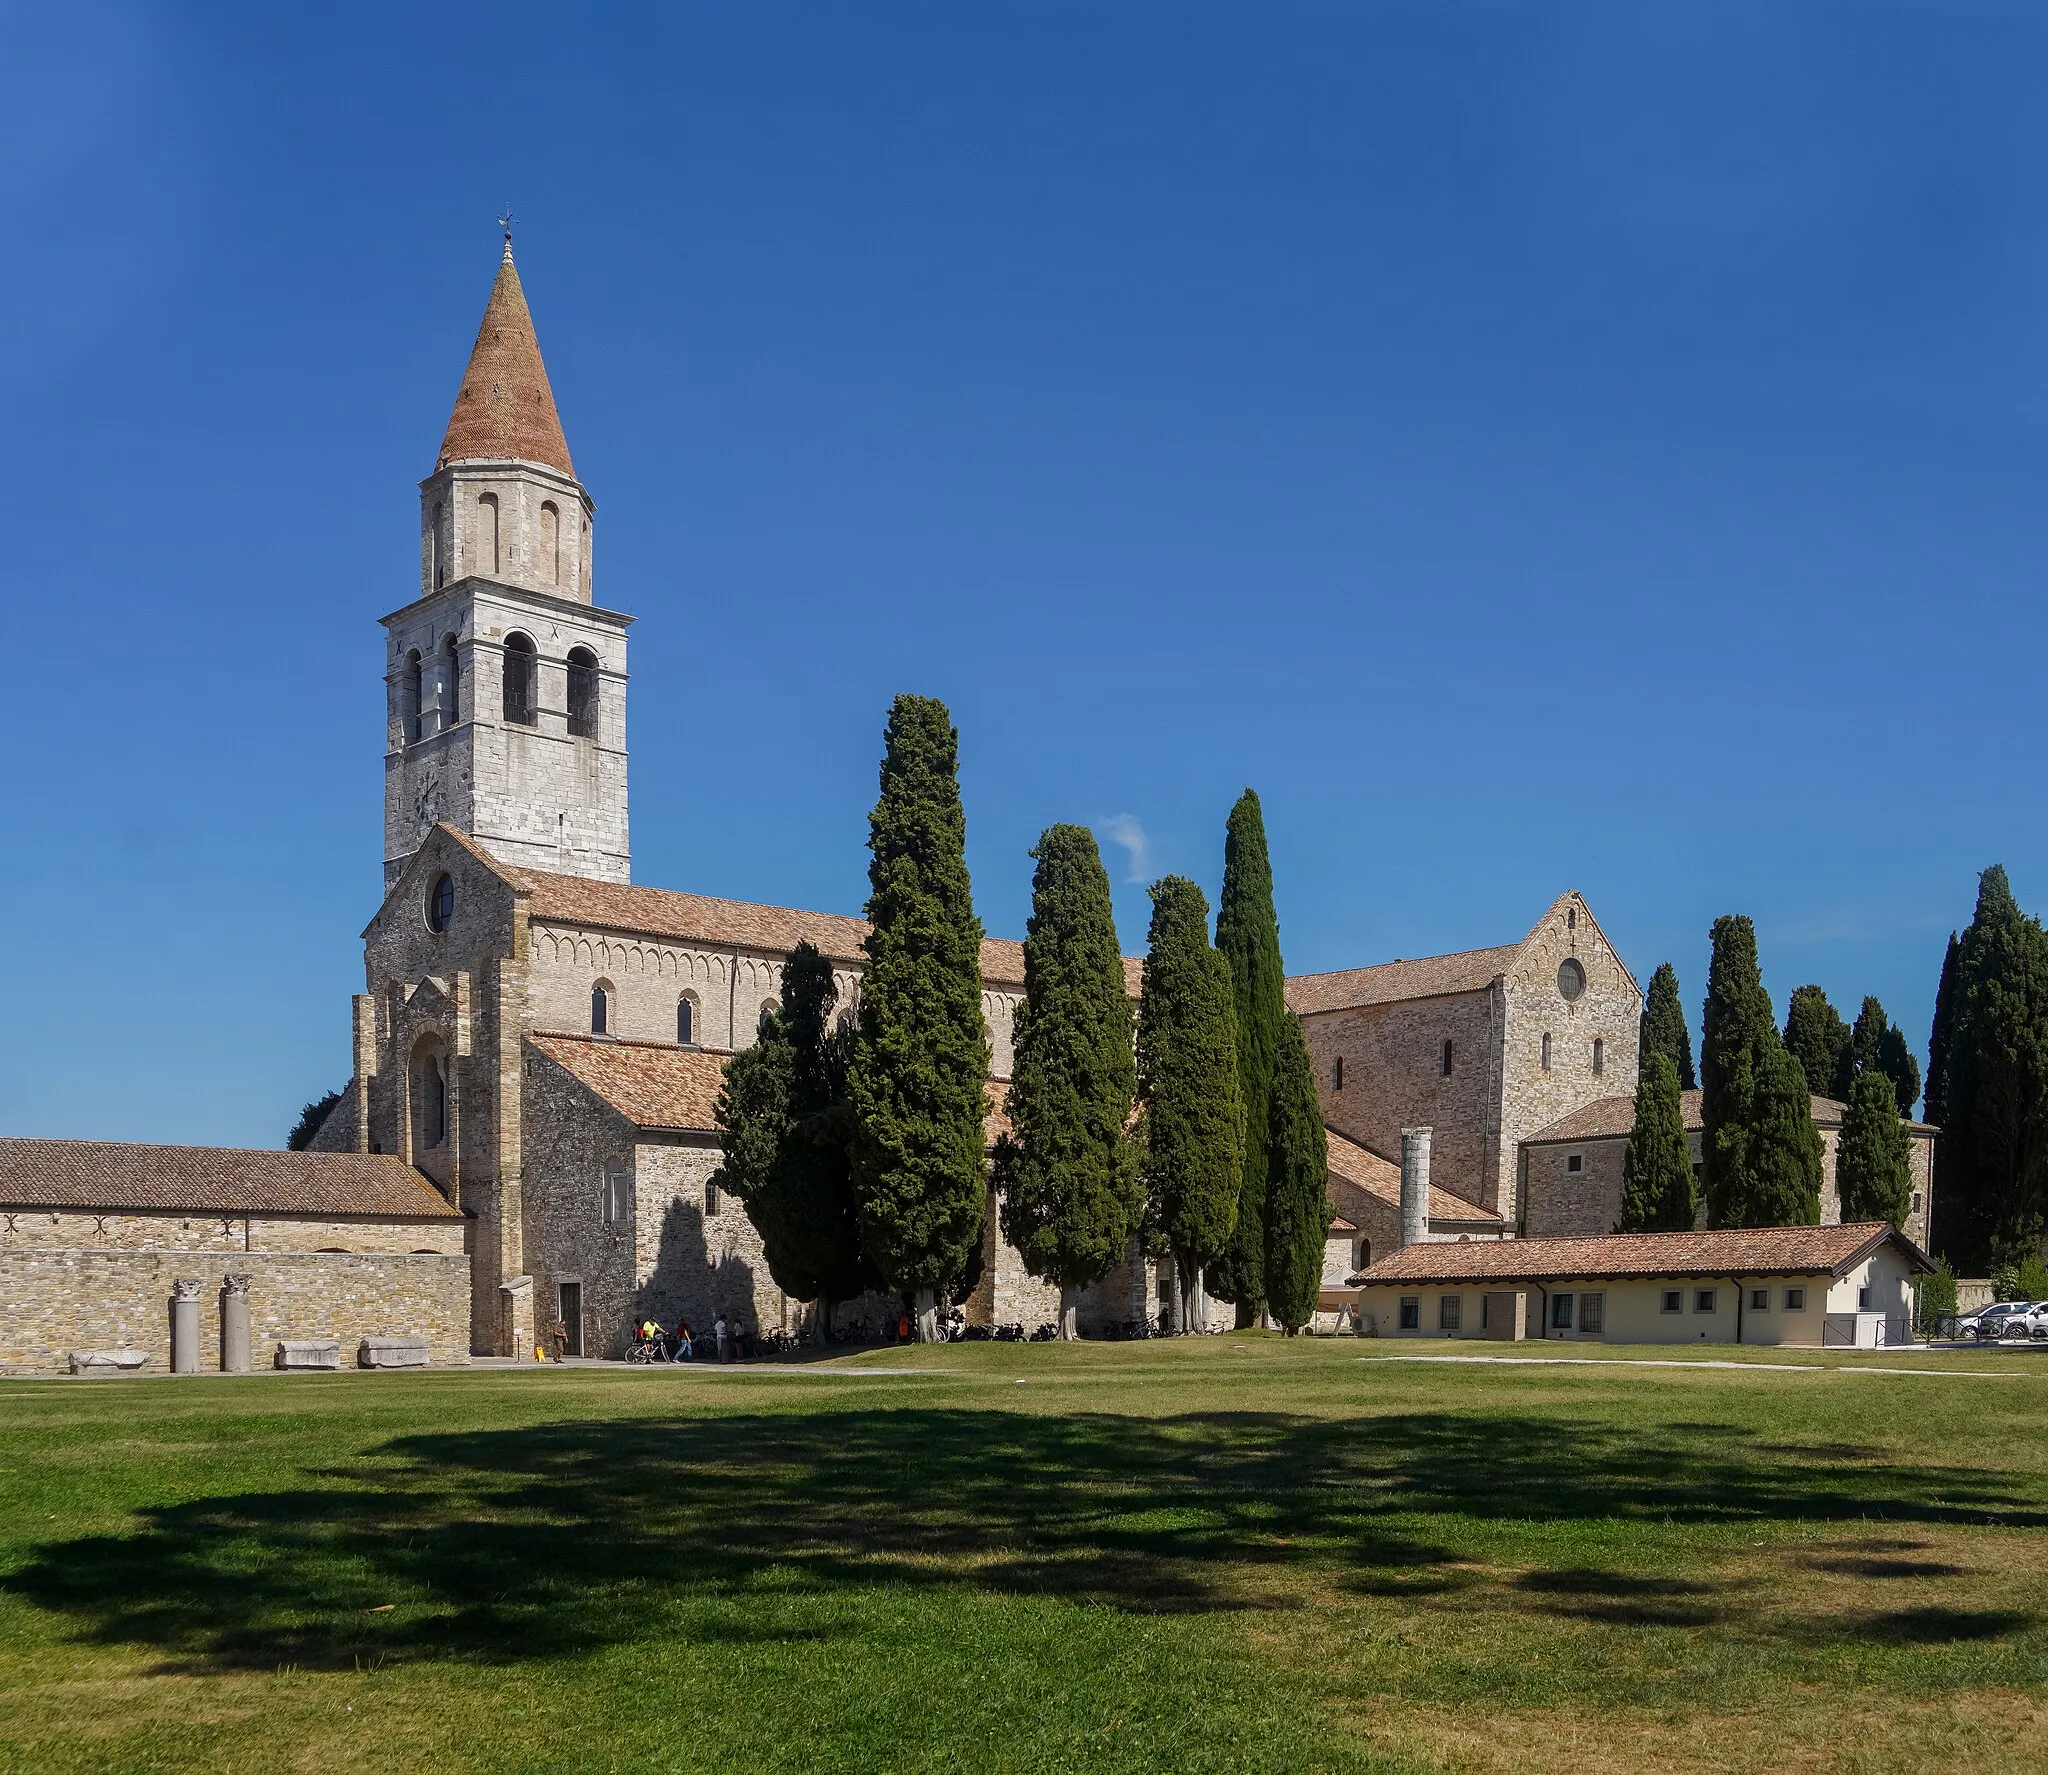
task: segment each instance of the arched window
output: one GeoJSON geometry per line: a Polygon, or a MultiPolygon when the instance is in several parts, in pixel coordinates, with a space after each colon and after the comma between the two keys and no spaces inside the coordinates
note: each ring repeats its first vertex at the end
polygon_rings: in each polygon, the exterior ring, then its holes
{"type": "Polygon", "coordinates": [[[1552,1060],[1552,1039],[1549,1032],[1545,1032],[1541,1039],[1541,1069],[1546,1072],[1551,1070],[1552,1060]]]}
{"type": "Polygon", "coordinates": [[[447,1104],[447,1081],[441,1057],[430,1047],[422,1047],[416,1060],[418,1146],[425,1151],[446,1146],[448,1129],[447,1104]]]}
{"type": "Polygon", "coordinates": [[[677,1009],[677,1042],[682,1045],[694,1045],[696,1038],[696,1005],[692,996],[686,994],[679,999],[677,1009]]]}
{"type": "Polygon", "coordinates": [[[591,1033],[601,1035],[609,1033],[612,1016],[611,998],[614,990],[608,981],[600,981],[593,988],[591,998],[591,1033]]]}
{"type": "Polygon", "coordinates": [[[1367,1238],[1362,1237],[1356,1241],[1354,1254],[1356,1270],[1363,1270],[1369,1267],[1371,1262],[1371,1241],[1367,1238]]]}
{"type": "Polygon", "coordinates": [[[1453,1072],[1453,1063],[1454,1049],[1452,1040],[1446,1040],[1442,1043],[1441,1056],[1441,1068],[1442,1076],[1449,1077],[1453,1072]]]}
{"type": "Polygon", "coordinates": [[[411,649],[406,655],[401,692],[401,719],[404,742],[410,744],[417,742],[421,736],[422,690],[423,681],[422,656],[418,649],[411,649]]]}
{"type": "Polygon", "coordinates": [[[506,638],[504,660],[503,709],[505,722],[530,726],[537,722],[537,660],[534,643],[523,634],[513,633],[506,638]]]}
{"type": "Polygon", "coordinates": [[[598,660],[588,648],[578,647],[570,651],[567,662],[567,728],[573,737],[595,738],[597,731],[598,705],[598,660]]]}
{"type": "Polygon", "coordinates": [[[1567,926],[1568,930],[1575,930],[1576,926],[1576,907],[1568,908],[1567,915],[1567,926]]]}
{"type": "Polygon", "coordinates": [[[540,511],[540,576],[547,585],[559,585],[561,577],[560,546],[560,516],[558,507],[553,502],[543,502],[540,511]]]}
{"type": "Polygon", "coordinates": [[[780,1008],[778,1003],[773,997],[762,1000],[757,1015],[757,1032],[770,1016],[778,1012],[780,1008]]]}
{"type": "Polygon", "coordinates": [[[479,496],[477,517],[476,546],[478,565],[482,572],[496,577],[500,569],[500,542],[499,505],[496,495],[487,493],[479,496]]]}
{"type": "Polygon", "coordinates": [[[432,509],[430,545],[431,573],[431,585],[433,589],[439,589],[446,584],[446,564],[444,554],[444,507],[437,501],[432,509]]]}
{"type": "Polygon", "coordinates": [[[1604,1073],[1605,1055],[1604,1039],[1595,1037],[1592,1044],[1592,1071],[1597,1075],[1604,1073]]]}
{"type": "Polygon", "coordinates": [[[426,913],[429,929],[438,934],[445,931],[452,919],[455,894],[452,876],[443,871],[435,880],[428,895],[426,913]]]}
{"type": "Polygon", "coordinates": [[[1344,1058],[1340,1055],[1334,1059],[1332,1067],[1332,1088],[1341,1091],[1344,1087],[1344,1058]]]}
{"type": "Polygon", "coordinates": [[[457,725],[461,718],[461,687],[462,673],[458,639],[453,633],[443,639],[443,730],[457,725]]]}

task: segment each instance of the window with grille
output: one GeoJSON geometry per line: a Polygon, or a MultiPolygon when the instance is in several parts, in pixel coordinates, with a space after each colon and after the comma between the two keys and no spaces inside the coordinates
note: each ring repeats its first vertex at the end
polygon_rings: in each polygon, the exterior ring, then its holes
{"type": "Polygon", "coordinates": [[[567,664],[567,727],[573,737],[596,738],[598,722],[598,661],[589,649],[579,647],[571,650],[567,664]]]}
{"type": "Polygon", "coordinates": [[[503,715],[507,723],[531,726],[537,723],[538,685],[538,664],[534,642],[522,634],[514,633],[506,638],[504,658],[503,715]]]}

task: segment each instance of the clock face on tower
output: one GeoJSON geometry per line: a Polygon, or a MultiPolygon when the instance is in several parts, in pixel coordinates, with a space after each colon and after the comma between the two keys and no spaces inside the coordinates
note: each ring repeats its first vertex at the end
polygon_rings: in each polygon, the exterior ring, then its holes
{"type": "Polygon", "coordinates": [[[435,773],[430,770],[421,773],[417,783],[415,799],[415,816],[418,828],[423,830],[433,825],[440,817],[440,783],[435,773]]]}

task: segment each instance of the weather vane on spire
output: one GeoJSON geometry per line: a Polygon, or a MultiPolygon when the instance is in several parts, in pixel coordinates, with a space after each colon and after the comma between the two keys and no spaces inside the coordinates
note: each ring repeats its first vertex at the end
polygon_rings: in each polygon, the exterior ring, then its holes
{"type": "Polygon", "coordinates": [[[513,228],[518,219],[512,212],[509,202],[502,213],[496,220],[503,232],[506,249],[509,253],[511,245],[513,228]]]}

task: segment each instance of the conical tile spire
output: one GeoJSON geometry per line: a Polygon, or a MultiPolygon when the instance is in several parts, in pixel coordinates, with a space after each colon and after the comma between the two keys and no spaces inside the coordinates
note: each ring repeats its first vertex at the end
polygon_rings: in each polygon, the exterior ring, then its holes
{"type": "Polygon", "coordinates": [[[435,465],[437,471],[454,460],[481,458],[511,458],[537,463],[574,477],[574,471],[530,315],[514,262],[508,233],[502,260],[435,465]]]}

